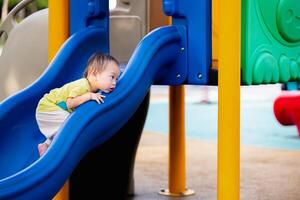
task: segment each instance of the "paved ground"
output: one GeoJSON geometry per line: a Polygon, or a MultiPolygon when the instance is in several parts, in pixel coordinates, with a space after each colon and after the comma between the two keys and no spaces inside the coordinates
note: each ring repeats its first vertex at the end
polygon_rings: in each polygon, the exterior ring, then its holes
{"type": "MultiPolygon", "coordinates": [[[[140,146],[138,150],[135,171],[136,195],[130,200],[150,200],[159,199],[163,200],[167,199],[208,200],[216,199],[217,149],[217,143],[198,140],[187,140],[187,186],[197,192],[194,196],[183,198],[171,198],[162,196],[157,193],[160,189],[166,187],[168,183],[168,140],[167,136],[160,134],[146,132],[142,136],[140,146]]],[[[300,200],[300,151],[294,151],[259,148],[241,146],[241,181],[240,200],[300,200]]]]}
{"type": "MultiPolygon", "coordinates": [[[[142,136],[136,159],[135,174],[136,195],[128,200],[165,200],[174,199],[179,200],[183,199],[192,200],[213,200],[217,199],[217,148],[216,140],[188,139],[186,143],[187,150],[187,154],[186,158],[187,162],[187,187],[193,189],[196,193],[194,196],[182,198],[174,198],[162,196],[158,194],[159,190],[168,186],[168,137],[166,133],[157,133],[145,131],[142,136]]],[[[300,200],[300,151],[294,150],[287,150],[249,146],[241,146],[240,195],[240,200],[300,200]]],[[[275,85],[259,86],[241,87],[241,102],[246,101],[265,101],[272,102],[281,92],[279,84],[275,85]]],[[[192,103],[201,101],[205,99],[217,104],[217,87],[186,86],[186,102],[192,103]]],[[[168,102],[168,87],[154,86],[151,92],[151,102],[168,102]]]]}

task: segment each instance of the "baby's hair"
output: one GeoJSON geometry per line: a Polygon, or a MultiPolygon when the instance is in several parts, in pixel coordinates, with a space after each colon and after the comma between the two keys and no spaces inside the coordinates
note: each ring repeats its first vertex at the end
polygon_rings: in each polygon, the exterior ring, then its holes
{"type": "Polygon", "coordinates": [[[100,52],[96,52],[98,53],[95,53],[89,58],[86,69],[85,70],[83,75],[86,79],[88,75],[92,73],[98,73],[102,72],[105,68],[108,62],[115,62],[119,67],[119,63],[113,56],[106,54],[104,54],[100,52]]]}

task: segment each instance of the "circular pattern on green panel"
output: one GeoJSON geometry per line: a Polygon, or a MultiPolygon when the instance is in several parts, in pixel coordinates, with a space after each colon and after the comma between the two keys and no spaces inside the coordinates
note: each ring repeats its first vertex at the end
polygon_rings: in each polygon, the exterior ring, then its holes
{"type": "Polygon", "coordinates": [[[287,82],[290,78],[290,68],[289,70],[290,63],[289,58],[285,55],[281,55],[279,59],[279,64],[280,78],[280,82],[287,82]]]}
{"type": "Polygon", "coordinates": [[[298,77],[296,78],[300,78],[300,55],[298,56],[296,62],[297,60],[298,73],[298,77]]]}
{"type": "Polygon", "coordinates": [[[255,61],[253,71],[253,83],[256,84],[269,83],[273,83],[278,82],[279,78],[279,73],[276,60],[273,56],[273,55],[268,52],[262,52],[255,61]]]}
{"type": "Polygon", "coordinates": [[[298,0],[280,0],[277,7],[276,19],[277,25],[278,30],[283,39],[291,43],[299,42],[300,40],[300,1],[298,0]]]}
{"type": "Polygon", "coordinates": [[[259,16],[260,20],[259,23],[263,23],[270,33],[276,40],[285,45],[298,46],[300,43],[300,5],[299,0],[255,0],[259,3],[256,4],[256,10],[259,10],[260,15],[259,16]]]}
{"type": "Polygon", "coordinates": [[[290,61],[290,75],[292,80],[295,80],[298,76],[298,67],[297,62],[293,59],[291,60],[290,61]]]}
{"type": "MultiPolygon", "coordinates": [[[[282,40],[280,35],[277,30],[276,23],[276,5],[278,4],[273,1],[279,1],[277,0],[257,0],[258,3],[256,7],[256,10],[259,10],[261,15],[258,16],[261,16],[259,21],[260,25],[261,23],[265,25],[270,33],[274,36],[273,37],[279,41],[282,40]]],[[[252,1],[250,0],[251,3],[253,3],[256,1],[252,1]]]]}

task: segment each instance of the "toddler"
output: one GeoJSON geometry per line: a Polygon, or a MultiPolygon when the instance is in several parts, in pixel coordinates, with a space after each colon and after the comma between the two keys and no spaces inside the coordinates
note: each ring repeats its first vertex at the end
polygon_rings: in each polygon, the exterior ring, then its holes
{"type": "Polygon", "coordinates": [[[66,84],[62,87],[51,90],[49,93],[45,94],[38,104],[36,111],[36,119],[41,132],[47,139],[42,143],[38,144],[38,149],[40,156],[44,154],[52,141],[54,136],[61,125],[75,108],[88,101],[93,100],[99,103],[103,103],[105,96],[96,92],[100,90],[105,93],[110,93],[115,89],[117,80],[120,74],[119,65],[118,61],[111,56],[100,53],[95,53],[89,58],[87,66],[84,73],[83,78],[66,84]]]}

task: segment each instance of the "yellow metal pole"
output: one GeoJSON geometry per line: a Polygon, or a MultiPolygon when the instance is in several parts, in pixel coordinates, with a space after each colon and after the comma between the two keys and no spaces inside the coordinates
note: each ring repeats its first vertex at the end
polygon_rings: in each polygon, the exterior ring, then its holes
{"type": "MultiPolygon", "coordinates": [[[[48,3],[49,10],[48,23],[48,58],[49,64],[59,49],[60,47],[68,37],[69,35],[69,7],[68,0],[49,0],[48,3]]],[[[68,180],[60,191],[54,198],[54,200],[68,200],[69,198],[69,185],[68,180]]]]}
{"type": "Polygon", "coordinates": [[[219,45],[218,47],[219,43],[219,6],[220,0],[212,0],[212,68],[216,69],[218,67],[218,63],[219,45]]]}
{"type": "Polygon", "coordinates": [[[53,200],[69,200],[69,181],[66,181],[66,183],[64,185],[56,195],[53,200]]]}
{"type": "Polygon", "coordinates": [[[190,190],[186,188],[186,168],[185,163],[186,165],[185,156],[185,122],[184,124],[185,116],[184,114],[185,112],[184,102],[185,92],[183,84],[182,86],[170,86],[169,91],[169,189],[164,189],[160,191],[160,194],[170,196],[186,196],[194,194],[194,191],[190,190]]]}
{"type": "Polygon", "coordinates": [[[240,53],[241,23],[241,0],[220,0],[219,35],[219,46],[218,89],[219,94],[218,117],[218,200],[238,200],[240,195],[239,193],[240,187],[240,69],[240,53]]]}
{"type": "Polygon", "coordinates": [[[185,90],[184,86],[171,86],[169,89],[169,193],[180,194],[186,190],[186,176],[185,171],[186,173],[185,164],[185,124],[184,120],[185,114],[184,98],[185,94],[185,90]]]}
{"type": "Polygon", "coordinates": [[[48,58],[49,64],[53,58],[54,57],[61,46],[69,36],[69,5],[68,0],[50,0],[48,1],[49,13],[48,20],[49,24],[48,39],[49,42],[48,47],[48,58]]]}
{"type": "MultiPolygon", "coordinates": [[[[185,94],[184,85],[179,86],[170,86],[169,91],[169,189],[164,189],[159,192],[160,194],[170,196],[186,196],[193,195],[194,191],[186,188],[186,175],[185,142],[185,100],[184,102],[185,94]]],[[[172,19],[173,18],[169,17],[169,24],[172,24],[172,19]]]]}

